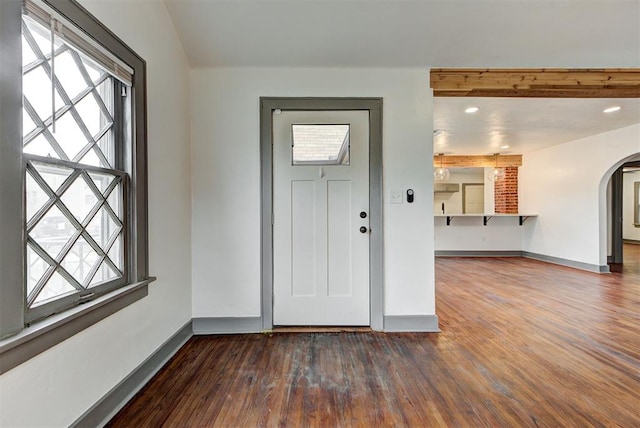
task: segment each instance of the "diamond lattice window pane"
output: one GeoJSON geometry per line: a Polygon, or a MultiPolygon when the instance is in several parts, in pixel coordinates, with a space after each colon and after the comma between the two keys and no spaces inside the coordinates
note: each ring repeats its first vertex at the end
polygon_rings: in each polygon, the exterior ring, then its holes
{"type": "Polygon", "coordinates": [[[32,120],[24,108],[23,108],[22,112],[23,122],[23,137],[33,131],[36,127],[35,123],[32,120]]]}
{"type": "Polygon", "coordinates": [[[56,131],[54,134],[52,125],[48,128],[57,142],[65,152],[69,159],[73,159],[88,143],[87,137],[83,133],[70,112],[68,112],[56,119],[56,131]]]}
{"type": "Polygon", "coordinates": [[[120,226],[109,214],[106,208],[102,207],[90,222],[86,229],[103,250],[106,250],[107,245],[114,235],[120,231],[120,226]]]}
{"type": "Polygon", "coordinates": [[[56,258],[67,242],[71,240],[76,231],[73,225],[62,213],[58,208],[54,206],[49,210],[31,231],[29,234],[51,257],[56,258]]]}
{"type": "Polygon", "coordinates": [[[68,177],[72,174],[73,170],[69,168],[38,162],[32,162],[31,164],[52,190],[56,192],[68,177]]]}
{"type": "Polygon", "coordinates": [[[25,259],[27,274],[25,280],[30,307],[49,304],[62,297],[88,286],[95,287],[122,277],[124,269],[124,250],[123,183],[119,176],[106,172],[89,171],[87,164],[112,169],[116,168],[116,157],[114,115],[115,81],[103,67],[59,38],[55,38],[55,53],[51,52],[51,30],[25,15],[23,31],[23,150],[27,164],[25,190],[26,217],[28,232],[25,259]],[[60,159],[66,167],[57,166],[53,160],[36,161],[35,155],[60,159]],[[52,61],[55,61],[55,76],[50,76],[52,61]],[[54,133],[52,111],[55,106],[56,112],[54,133]],[[52,80],[56,90],[52,95],[52,80]]]}
{"type": "Polygon", "coordinates": [[[26,145],[23,150],[24,153],[54,158],[59,159],[59,156],[48,141],[43,134],[39,134],[39,135],[26,145]]]}
{"type": "Polygon", "coordinates": [[[96,153],[95,148],[91,148],[85,155],[79,162],[79,163],[87,165],[95,166],[100,167],[109,167],[109,165],[104,165],[96,153]]]}
{"type": "Polygon", "coordinates": [[[22,63],[23,67],[37,60],[37,57],[31,48],[26,39],[23,35],[22,37],[22,63]]]}
{"type": "Polygon", "coordinates": [[[57,55],[55,61],[56,75],[68,97],[72,100],[87,88],[87,84],[72,56],[71,52],[67,51],[57,55]]]}
{"type": "MultiPolygon", "coordinates": [[[[51,81],[44,69],[40,66],[29,72],[23,75],[23,95],[31,104],[42,121],[45,121],[52,116],[51,90],[51,81]]],[[[56,88],[55,97],[55,103],[56,109],[60,109],[64,104],[56,88]]]]}
{"type": "Polygon", "coordinates": [[[65,294],[76,291],[76,288],[72,285],[63,277],[57,272],[55,272],[43,288],[35,300],[33,306],[43,303],[47,300],[55,298],[60,297],[65,294]]]}
{"type": "Polygon", "coordinates": [[[30,221],[36,212],[39,211],[50,198],[46,192],[40,187],[30,173],[27,173],[26,178],[26,199],[27,221],[30,221]]]}
{"type": "Polygon", "coordinates": [[[122,185],[123,184],[119,183],[110,194],[107,200],[109,205],[116,215],[120,218],[122,213],[121,209],[122,197],[121,199],[122,191],[122,185]]]}
{"type": "Polygon", "coordinates": [[[45,273],[51,266],[41,258],[31,247],[32,246],[27,246],[26,258],[27,274],[27,296],[31,295],[35,287],[45,273]]]}
{"type": "Polygon", "coordinates": [[[105,195],[107,190],[109,186],[113,181],[116,177],[110,174],[94,172],[89,172],[89,175],[98,189],[100,190],[103,195],[105,195]]]}
{"type": "Polygon", "coordinates": [[[100,109],[93,95],[90,94],[86,96],[76,104],[76,109],[81,117],[83,122],[89,131],[91,135],[95,137],[103,127],[107,125],[108,121],[100,109]]]}
{"type": "Polygon", "coordinates": [[[61,199],[64,204],[71,212],[79,222],[83,223],[87,215],[99,200],[85,181],[82,175],[79,176],[65,192],[61,199]]]}
{"type": "Polygon", "coordinates": [[[114,164],[115,156],[115,148],[113,136],[113,130],[109,130],[97,143],[98,149],[100,150],[106,159],[109,163],[101,166],[108,168],[113,168],[114,164]]]}
{"type": "Polygon", "coordinates": [[[97,65],[91,60],[84,55],[80,55],[81,60],[90,78],[94,84],[98,82],[106,73],[101,70],[100,66],[97,65]]]}
{"type": "MultiPolygon", "coordinates": [[[[49,29],[42,26],[38,24],[31,20],[27,17],[24,21],[27,27],[29,32],[35,41],[37,47],[43,55],[49,55],[51,48],[51,34],[49,29]]],[[[60,38],[56,38],[54,46],[56,50],[62,46],[62,42],[60,38]]]]}
{"type": "Polygon", "coordinates": [[[112,106],[113,104],[113,84],[111,79],[106,79],[96,87],[96,91],[101,98],[110,113],[113,114],[112,106]]]}
{"type": "Polygon", "coordinates": [[[87,242],[83,237],[80,237],[73,246],[68,254],[66,255],[61,264],[69,274],[70,273],[79,283],[84,284],[87,279],[92,267],[93,267],[99,258],[99,256],[96,252],[87,242]]]}
{"type": "Polygon", "coordinates": [[[96,274],[91,281],[89,287],[93,287],[102,283],[119,278],[121,275],[120,273],[115,271],[106,263],[102,263],[96,274]]]}
{"type": "Polygon", "coordinates": [[[113,263],[121,270],[123,269],[123,259],[122,261],[123,248],[122,231],[116,239],[108,253],[108,256],[113,263]]]}

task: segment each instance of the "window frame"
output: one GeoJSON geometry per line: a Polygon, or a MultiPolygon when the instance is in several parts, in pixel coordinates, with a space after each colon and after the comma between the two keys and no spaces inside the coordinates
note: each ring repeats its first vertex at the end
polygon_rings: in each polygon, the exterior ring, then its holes
{"type": "MultiPolygon", "coordinates": [[[[65,140],[50,134],[48,123],[52,122],[51,111],[38,112],[35,106],[38,100],[28,91],[24,90],[23,123],[29,116],[35,128],[23,137],[23,155],[25,176],[48,197],[48,201],[30,218],[27,202],[25,257],[26,284],[30,279],[29,254],[34,254],[50,266],[45,269],[45,282],[33,285],[37,289],[45,286],[56,272],[64,277],[76,289],[35,305],[27,285],[25,320],[30,323],[67,310],[76,305],[92,300],[129,282],[129,265],[120,252],[117,265],[109,253],[110,249],[105,249],[104,258],[100,256],[102,248],[87,231],[87,227],[102,213],[117,219],[118,235],[109,245],[117,245],[122,251],[129,240],[124,197],[127,193],[128,176],[122,161],[121,153],[129,147],[130,130],[121,125],[128,119],[128,104],[132,103],[128,83],[132,77],[127,66],[121,63],[116,66],[116,59],[89,44],[72,25],[65,22],[57,28],[63,35],[56,38],[61,41],[55,58],[71,57],[86,86],[77,93],[70,93],[64,73],[57,68],[55,83],[49,80],[48,85],[55,85],[62,102],[56,106],[58,121],[71,117],[86,140],[86,144],[74,157],[63,144],[65,140]],[[81,239],[101,260],[100,264],[91,266],[89,273],[93,277],[101,267],[108,266],[120,275],[89,287],[66,268],[65,262],[81,239]],[[30,233],[51,214],[51,209],[59,209],[64,217],[75,229],[62,249],[64,255],[60,261],[56,254],[47,252],[41,241],[30,233]],[[84,180],[100,205],[88,224],[76,217],[66,195],[77,185],[81,186],[84,180]],[[100,127],[90,131],[79,107],[86,100],[92,100],[102,113],[100,127]],[[61,168],[71,172],[59,189],[50,187],[37,165],[54,170],[61,168]],[[43,136],[57,155],[53,158],[36,154],[26,148],[43,136]],[[109,194],[105,197],[90,177],[91,173],[108,175],[114,178],[109,187],[109,194]],[[91,152],[101,160],[98,167],[83,163],[83,157],[91,152]],[[91,79],[88,67],[92,67],[100,75],[91,79]],[[111,147],[101,147],[100,140],[106,137],[111,147]],[[114,206],[106,201],[119,202],[114,206]]],[[[25,4],[23,19],[23,55],[26,43],[36,59],[26,64],[23,59],[23,86],[27,74],[41,70],[49,78],[51,67],[47,62],[48,52],[43,52],[35,38],[37,34],[49,40],[52,36],[47,24],[50,20],[50,12],[35,1],[25,4]]],[[[28,200],[29,184],[24,191],[28,200]]],[[[91,213],[99,205],[92,204],[91,213]]]]}
{"type": "Polygon", "coordinates": [[[134,70],[131,88],[131,114],[123,115],[132,119],[123,125],[132,136],[130,147],[122,152],[122,167],[129,175],[124,208],[127,216],[127,232],[130,242],[125,242],[124,255],[129,277],[128,283],[93,300],[47,318],[26,327],[24,285],[24,249],[27,241],[24,234],[25,214],[25,187],[24,160],[22,154],[22,0],[0,0],[0,54],[4,60],[0,71],[0,130],[0,147],[2,154],[0,158],[0,225],[0,374],[5,372],[147,295],[149,283],[156,279],[149,276],[148,237],[146,71],[146,62],[111,31],[74,0],[39,0],[39,2],[75,26],[134,70]]]}

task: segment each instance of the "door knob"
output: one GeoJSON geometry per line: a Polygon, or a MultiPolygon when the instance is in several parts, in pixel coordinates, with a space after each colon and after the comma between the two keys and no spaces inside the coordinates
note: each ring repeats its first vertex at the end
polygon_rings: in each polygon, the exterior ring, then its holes
{"type": "Polygon", "coordinates": [[[368,229],[367,227],[363,226],[361,226],[359,230],[360,230],[360,232],[364,234],[365,233],[367,233],[368,229]]]}
{"type": "Polygon", "coordinates": [[[364,219],[365,218],[367,217],[367,213],[365,211],[361,211],[359,215],[360,215],[360,217],[364,219]]]}

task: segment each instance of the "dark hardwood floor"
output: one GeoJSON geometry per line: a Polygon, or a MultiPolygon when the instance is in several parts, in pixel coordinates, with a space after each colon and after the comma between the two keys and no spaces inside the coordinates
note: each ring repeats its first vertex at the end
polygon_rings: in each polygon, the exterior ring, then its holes
{"type": "Polygon", "coordinates": [[[108,424],[112,427],[307,427],[392,426],[425,427],[442,426],[475,427],[640,427],[640,246],[625,245],[625,270],[619,274],[595,274],[522,258],[437,258],[437,307],[442,334],[389,334],[365,332],[327,333],[288,333],[193,337],[152,381],[108,424]]]}

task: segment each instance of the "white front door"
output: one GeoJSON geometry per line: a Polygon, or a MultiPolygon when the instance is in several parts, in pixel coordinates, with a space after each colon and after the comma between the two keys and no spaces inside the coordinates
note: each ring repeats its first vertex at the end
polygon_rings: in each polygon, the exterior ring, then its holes
{"type": "Polygon", "coordinates": [[[283,111],[273,113],[273,201],[274,207],[273,228],[274,280],[273,318],[274,325],[370,326],[369,259],[369,111],[283,111]]]}

